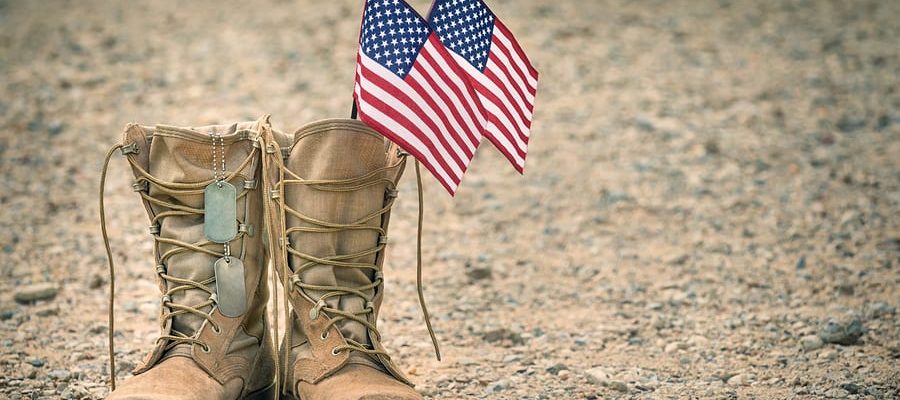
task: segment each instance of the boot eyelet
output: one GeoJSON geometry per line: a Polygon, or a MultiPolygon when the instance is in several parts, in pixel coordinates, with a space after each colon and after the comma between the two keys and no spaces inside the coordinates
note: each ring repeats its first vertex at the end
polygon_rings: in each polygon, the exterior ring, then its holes
{"type": "Polygon", "coordinates": [[[208,354],[210,351],[210,349],[208,345],[203,344],[202,346],[201,344],[201,352],[208,354]]]}
{"type": "Polygon", "coordinates": [[[328,331],[324,331],[320,336],[320,339],[324,341],[325,339],[326,341],[329,335],[328,331]]]}
{"type": "Polygon", "coordinates": [[[212,328],[211,328],[214,334],[218,336],[219,335],[221,334],[221,330],[220,328],[216,326],[212,326],[212,328]]]}
{"type": "Polygon", "coordinates": [[[334,356],[338,356],[340,352],[340,350],[336,347],[332,349],[331,354],[334,356]]]}

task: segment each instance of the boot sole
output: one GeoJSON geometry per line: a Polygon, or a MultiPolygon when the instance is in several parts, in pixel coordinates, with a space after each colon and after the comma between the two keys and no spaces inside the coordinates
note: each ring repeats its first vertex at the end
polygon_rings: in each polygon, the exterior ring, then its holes
{"type": "Polygon", "coordinates": [[[240,399],[242,400],[275,400],[276,388],[274,381],[273,383],[266,387],[260,390],[250,393],[245,396],[240,399]]]}

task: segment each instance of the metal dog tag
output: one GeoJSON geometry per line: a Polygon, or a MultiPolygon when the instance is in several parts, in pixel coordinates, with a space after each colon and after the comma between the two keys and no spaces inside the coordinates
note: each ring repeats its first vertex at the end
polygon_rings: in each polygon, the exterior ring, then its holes
{"type": "Polygon", "coordinates": [[[241,260],[236,257],[232,256],[219,258],[214,265],[216,279],[217,297],[219,311],[225,316],[232,318],[240,316],[244,314],[247,308],[244,274],[244,266],[241,260]]]}
{"type": "Polygon", "coordinates": [[[229,183],[224,181],[209,183],[204,192],[204,207],[205,211],[204,220],[204,233],[207,239],[216,243],[226,243],[234,239],[238,232],[238,225],[236,217],[236,202],[237,192],[235,187],[229,183]]]}

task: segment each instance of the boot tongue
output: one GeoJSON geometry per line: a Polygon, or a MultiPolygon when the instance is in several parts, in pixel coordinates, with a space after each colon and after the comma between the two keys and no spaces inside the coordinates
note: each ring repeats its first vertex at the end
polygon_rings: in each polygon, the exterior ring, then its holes
{"type": "MultiPolygon", "coordinates": [[[[385,166],[384,139],[366,130],[359,124],[349,124],[345,121],[325,121],[299,129],[295,134],[295,145],[286,166],[304,179],[321,180],[340,180],[361,177],[385,166]]],[[[286,185],[288,206],[306,216],[331,223],[350,224],[382,208],[384,203],[385,183],[380,183],[349,191],[330,191],[304,185],[286,185]]],[[[378,232],[370,229],[348,229],[335,232],[319,233],[294,232],[291,236],[291,245],[300,252],[322,258],[358,253],[372,249],[378,244],[378,232]]],[[[315,264],[299,272],[301,280],[311,285],[338,286],[356,288],[373,283],[375,274],[372,268],[352,268],[320,264],[315,264]]],[[[352,313],[365,311],[367,300],[373,298],[375,290],[367,290],[365,299],[355,295],[330,296],[326,300],[327,306],[352,313]]],[[[336,324],[346,338],[365,345],[371,345],[366,327],[356,321],[344,319],[336,324]]],[[[375,265],[375,253],[352,258],[342,258],[343,262],[375,265]]],[[[293,227],[321,227],[288,215],[287,225],[293,227]]],[[[326,290],[306,290],[306,294],[316,300],[330,291],[326,290]]],[[[307,261],[294,255],[290,261],[294,270],[307,261]]],[[[376,217],[364,223],[373,227],[380,227],[382,218],[376,217]]]]}
{"type": "MultiPolygon", "coordinates": [[[[248,141],[235,142],[228,137],[238,131],[256,128],[257,122],[189,128],[180,128],[157,125],[150,147],[148,172],[159,181],[178,184],[193,184],[213,179],[213,146],[209,135],[214,134],[225,136],[225,148],[226,170],[232,171],[241,165],[253,148],[248,141]]],[[[213,267],[216,257],[184,248],[177,245],[159,242],[158,247],[160,257],[174,250],[179,250],[163,261],[167,275],[198,283],[209,281],[206,286],[212,293],[216,292],[213,267]]],[[[205,240],[203,214],[192,214],[164,217],[159,220],[159,237],[189,243],[197,243],[205,240]]],[[[210,297],[210,292],[177,283],[163,281],[160,288],[167,292],[177,287],[187,286],[170,294],[170,303],[195,308],[205,315],[212,311],[212,306],[195,307],[208,301],[210,297]]],[[[185,194],[183,190],[167,191],[151,183],[148,194],[155,199],[180,206],[203,209],[204,199],[202,192],[185,194]]],[[[186,336],[193,336],[205,319],[200,315],[188,312],[172,317],[172,330],[186,336]]],[[[151,204],[153,215],[172,210],[166,207],[151,204]]],[[[222,253],[223,244],[211,244],[204,247],[222,253]]],[[[170,350],[169,355],[180,350],[181,344],[170,350]]],[[[231,243],[232,248],[238,248],[240,241],[231,243]]],[[[240,175],[233,184],[242,185],[240,175]]],[[[252,179],[244,175],[243,179],[252,179]]]]}

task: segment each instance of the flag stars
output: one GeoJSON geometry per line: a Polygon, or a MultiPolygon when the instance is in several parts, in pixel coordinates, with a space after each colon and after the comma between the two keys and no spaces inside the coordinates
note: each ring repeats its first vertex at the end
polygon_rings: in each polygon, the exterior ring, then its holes
{"type": "Polygon", "coordinates": [[[414,63],[416,55],[427,40],[430,31],[426,22],[417,17],[416,13],[400,0],[369,0],[364,19],[365,23],[361,39],[361,48],[365,54],[389,70],[402,78],[406,75],[414,63]]]}
{"type": "Polygon", "coordinates": [[[442,42],[452,51],[460,55],[476,68],[483,69],[487,63],[487,59],[493,38],[494,16],[481,0],[455,0],[441,2],[432,12],[430,23],[439,36],[442,42]]]}

